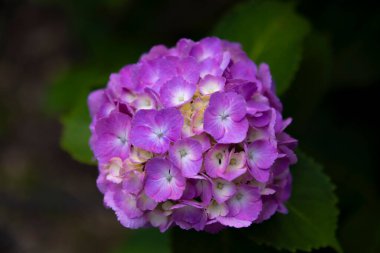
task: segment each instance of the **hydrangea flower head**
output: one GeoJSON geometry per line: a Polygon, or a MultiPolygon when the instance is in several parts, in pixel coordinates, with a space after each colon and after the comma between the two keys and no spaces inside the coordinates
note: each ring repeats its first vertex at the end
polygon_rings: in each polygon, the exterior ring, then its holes
{"type": "Polygon", "coordinates": [[[200,231],[217,232],[226,227],[245,227],[265,221],[277,212],[287,213],[285,203],[290,198],[292,178],[289,167],[298,160],[294,152],[298,142],[283,131],[292,121],[282,117],[282,104],[276,95],[268,64],[257,65],[251,61],[238,44],[211,37],[197,42],[182,38],[175,47],[155,46],[136,63],[125,66],[119,72],[111,74],[106,88],[92,92],[89,96],[88,103],[92,120],[90,145],[99,166],[98,188],[104,195],[104,205],[114,210],[121,224],[129,228],[156,227],[163,232],[173,226],[200,231]]]}

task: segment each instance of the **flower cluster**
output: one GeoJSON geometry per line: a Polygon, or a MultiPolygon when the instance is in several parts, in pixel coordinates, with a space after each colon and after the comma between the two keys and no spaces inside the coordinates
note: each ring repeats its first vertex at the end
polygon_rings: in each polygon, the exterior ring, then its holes
{"type": "Polygon", "coordinates": [[[273,83],[268,65],[262,64],[258,66],[247,57],[238,44],[212,37],[196,42],[182,38],[173,49],[157,45],[141,57],[138,63],[125,66],[117,73],[111,74],[107,87],[89,94],[88,102],[92,120],[90,145],[99,165],[98,187],[103,194],[105,205],[113,209],[122,225],[129,228],[156,227],[163,231],[176,224],[183,229],[191,229],[215,232],[227,226],[236,227],[245,227],[264,221],[277,212],[287,213],[284,203],[289,198],[291,190],[291,177],[289,166],[296,162],[295,149],[298,142],[283,131],[292,120],[282,118],[282,106],[274,91],[273,83]]]}

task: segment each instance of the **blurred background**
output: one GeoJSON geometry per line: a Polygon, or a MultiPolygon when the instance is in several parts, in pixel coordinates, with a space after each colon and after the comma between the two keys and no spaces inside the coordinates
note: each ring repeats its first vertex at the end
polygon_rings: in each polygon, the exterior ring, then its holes
{"type": "MultiPolygon", "coordinates": [[[[102,207],[102,197],[95,185],[97,170],[95,166],[79,163],[63,150],[72,140],[61,141],[62,127],[61,122],[68,122],[72,104],[81,97],[86,96],[90,88],[105,86],[109,73],[116,71],[125,64],[136,61],[139,55],[155,44],[173,45],[180,38],[185,37],[197,40],[211,34],[218,21],[239,1],[227,0],[166,0],[158,1],[136,0],[0,0],[0,252],[121,252],[130,235],[117,221],[113,212],[102,207]]],[[[284,115],[293,117],[294,121],[289,130],[300,142],[300,147],[321,163],[335,185],[339,201],[340,214],[337,234],[345,252],[380,252],[380,177],[378,148],[379,137],[377,124],[380,90],[380,8],[368,1],[335,1],[298,1],[296,10],[312,24],[312,31],[304,41],[303,59],[291,87],[282,97],[285,107],[284,115]]],[[[72,126],[78,135],[87,133],[83,126],[72,126]]]]}

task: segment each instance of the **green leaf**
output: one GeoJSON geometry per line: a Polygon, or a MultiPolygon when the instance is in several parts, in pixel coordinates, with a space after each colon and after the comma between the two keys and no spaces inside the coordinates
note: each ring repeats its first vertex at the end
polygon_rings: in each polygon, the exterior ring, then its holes
{"type": "Polygon", "coordinates": [[[92,153],[89,146],[90,133],[89,126],[91,121],[89,113],[87,106],[87,100],[86,98],[89,92],[86,90],[78,97],[78,103],[76,104],[71,112],[62,117],[61,121],[63,128],[61,139],[61,145],[62,149],[69,153],[73,159],[86,164],[95,164],[92,153]]]}
{"type": "Polygon", "coordinates": [[[51,115],[59,115],[70,112],[78,102],[79,97],[83,92],[95,87],[105,87],[112,72],[117,72],[122,66],[135,61],[141,53],[147,49],[144,43],[140,43],[130,40],[126,43],[103,38],[100,38],[93,41],[90,46],[92,54],[84,61],[67,69],[63,69],[54,79],[51,84],[47,89],[45,96],[44,110],[51,115]],[[114,50],[109,51],[110,47],[114,50]]]}
{"type": "Polygon", "coordinates": [[[337,198],[334,193],[334,187],[327,176],[322,171],[321,166],[305,155],[300,152],[298,164],[292,169],[293,179],[293,190],[291,198],[287,204],[289,212],[287,215],[277,214],[269,220],[259,225],[253,226],[249,229],[249,237],[253,239],[257,243],[275,247],[275,248],[288,250],[294,252],[297,250],[309,251],[320,248],[331,247],[341,253],[341,249],[335,235],[338,217],[337,198]]]}
{"type": "MultiPolygon", "coordinates": [[[[45,102],[46,106],[44,106],[46,112],[50,114],[55,114],[68,113],[78,102],[79,96],[81,96],[84,91],[88,91],[90,87],[101,86],[105,86],[109,75],[109,73],[103,71],[99,68],[97,68],[92,65],[88,65],[84,67],[78,67],[71,69],[65,70],[60,74],[56,78],[48,89],[46,95],[45,102]]],[[[81,98],[85,100],[85,97],[81,98]]]]}
{"type": "Polygon", "coordinates": [[[303,40],[309,31],[310,27],[308,22],[294,11],[294,5],[290,3],[271,1],[250,1],[250,2],[239,5],[223,18],[217,27],[214,33],[219,37],[238,42],[242,44],[244,49],[253,60],[257,63],[265,62],[270,65],[271,71],[277,87],[277,92],[280,96],[288,88],[298,68],[301,58],[303,40]]]}
{"type": "Polygon", "coordinates": [[[170,240],[169,233],[160,233],[158,229],[154,228],[155,229],[143,229],[135,230],[130,232],[128,237],[125,242],[122,246],[114,250],[113,253],[149,253],[153,252],[156,253],[171,253],[170,244],[170,240]]]}

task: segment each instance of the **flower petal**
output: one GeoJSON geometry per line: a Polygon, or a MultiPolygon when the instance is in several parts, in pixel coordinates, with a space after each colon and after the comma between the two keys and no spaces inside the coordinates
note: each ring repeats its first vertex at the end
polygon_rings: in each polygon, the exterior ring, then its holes
{"type": "Polygon", "coordinates": [[[107,162],[113,157],[120,157],[122,160],[128,157],[130,150],[130,138],[129,138],[131,126],[131,120],[129,116],[125,114],[117,112],[113,112],[109,117],[100,119],[95,126],[96,138],[94,144],[92,145],[96,158],[101,162],[107,162]]]}
{"type": "Polygon", "coordinates": [[[174,78],[167,82],[162,85],[160,92],[160,97],[162,102],[165,107],[177,107],[183,104],[188,102],[192,97],[194,94],[196,89],[196,85],[194,83],[190,83],[184,80],[183,78],[179,77],[174,77],[174,78]]]}
{"type": "Polygon", "coordinates": [[[230,182],[220,179],[215,179],[217,180],[213,180],[213,196],[214,198],[219,204],[224,202],[226,201],[234,195],[236,191],[236,187],[234,183],[230,182]]]}
{"type": "Polygon", "coordinates": [[[206,75],[199,83],[199,89],[202,95],[209,95],[216,92],[221,91],[223,91],[226,79],[223,77],[219,77],[210,75],[206,75]]]}
{"type": "Polygon", "coordinates": [[[169,156],[174,165],[180,169],[182,173],[185,177],[191,177],[196,175],[200,171],[203,159],[202,158],[202,147],[198,141],[189,138],[187,139],[179,140],[170,147],[169,152],[169,156]]]}
{"type": "Polygon", "coordinates": [[[207,218],[207,216],[205,212],[202,208],[198,208],[193,206],[184,206],[173,211],[173,219],[175,223],[183,229],[189,230],[189,229],[193,228],[197,231],[203,230],[206,224],[207,218]]]}
{"type": "Polygon", "coordinates": [[[267,169],[271,166],[272,166],[274,162],[278,156],[278,153],[276,148],[271,142],[267,141],[260,140],[252,143],[248,145],[246,149],[247,157],[247,161],[250,168],[254,168],[267,169]]]}
{"type": "Polygon", "coordinates": [[[151,198],[156,201],[160,202],[164,201],[168,199],[174,200],[178,200],[182,195],[185,189],[186,182],[184,177],[183,177],[178,169],[169,161],[162,158],[153,158],[147,162],[146,167],[145,165],[146,174],[145,189],[147,196],[151,198]]]}
{"type": "Polygon", "coordinates": [[[245,185],[238,187],[235,196],[228,200],[227,204],[229,208],[229,212],[227,216],[223,217],[218,217],[217,220],[224,225],[229,226],[240,228],[241,227],[246,227],[250,225],[258,218],[260,213],[262,209],[262,202],[257,188],[245,185]]]}
{"type": "Polygon", "coordinates": [[[181,131],[183,123],[183,118],[181,114],[177,109],[171,108],[167,109],[163,109],[159,111],[155,110],[139,110],[135,115],[132,121],[132,127],[130,136],[131,142],[134,146],[156,153],[163,153],[168,150],[170,142],[178,140],[181,135],[181,131]]]}
{"type": "Polygon", "coordinates": [[[216,145],[206,153],[205,160],[205,169],[207,173],[207,175],[213,178],[215,178],[224,173],[225,170],[229,162],[228,146],[226,145],[218,145],[220,144],[216,145]]]}

